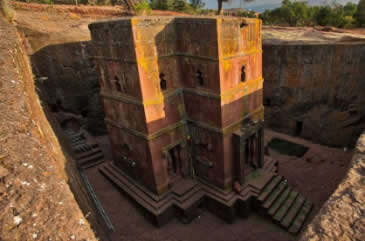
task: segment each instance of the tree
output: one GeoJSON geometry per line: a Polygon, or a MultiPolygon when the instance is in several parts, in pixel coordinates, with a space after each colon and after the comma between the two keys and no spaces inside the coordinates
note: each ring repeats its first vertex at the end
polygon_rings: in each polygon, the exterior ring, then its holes
{"type": "Polygon", "coordinates": [[[360,0],[359,5],[358,3],[357,10],[355,16],[355,18],[357,22],[360,27],[364,27],[365,25],[365,0],[360,0]]]}
{"type": "Polygon", "coordinates": [[[142,0],[140,1],[136,4],[133,6],[134,10],[137,14],[138,15],[149,15],[151,12],[151,7],[148,1],[149,0],[142,0]]]}
{"type": "Polygon", "coordinates": [[[218,0],[218,9],[217,13],[218,15],[222,15],[223,13],[222,5],[224,0],[218,0]]]}
{"type": "Polygon", "coordinates": [[[356,13],[357,9],[357,5],[351,2],[348,2],[344,7],[345,16],[352,16],[356,13]]]}
{"type": "Polygon", "coordinates": [[[327,6],[326,7],[322,7],[319,11],[317,17],[317,23],[322,26],[329,25],[331,17],[331,8],[327,6]]]}
{"type": "MultiPolygon", "coordinates": [[[[222,9],[223,2],[230,2],[233,0],[218,0],[218,9],[217,13],[218,15],[222,15],[223,13],[223,7],[222,9]]],[[[252,2],[256,0],[254,0],[239,0],[237,1],[252,2]]]]}
{"type": "Polygon", "coordinates": [[[193,9],[199,9],[204,7],[205,5],[204,1],[202,0],[190,0],[191,5],[193,9]]]}
{"type": "Polygon", "coordinates": [[[356,11],[356,5],[349,3],[344,6],[337,4],[333,4],[330,6],[309,6],[307,3],[300,1],[283,0],[282,7],[271,10],[266,10],[264,13],[260,14],[260,18],[263,20],[264,24],[274,24],[296,26],[313,26],[317,25],[328,26],[332,26],[344,28],[350,28],[354,26],[355,21],[353,16],[356,11]]]}
{"type": "Polygon", "coordinates": [[[188,4],[187,4],[186,0],[169,0],[168,3],[168,8],[171,10],[177,11],[181,11],[185,10],[188,4]]]}
{"type": "Polygon", "coordinates": [[[167,10],[168,8],[168,1],[166,0],[151,0],[151,5],[152,9],[167,10]]]}

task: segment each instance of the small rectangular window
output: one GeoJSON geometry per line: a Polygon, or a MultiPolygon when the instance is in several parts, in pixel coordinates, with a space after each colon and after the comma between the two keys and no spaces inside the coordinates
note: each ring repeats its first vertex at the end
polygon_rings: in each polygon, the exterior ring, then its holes
{"type": "Polygon", "coordinates": [[[242,66],[241,69],[241,82],[245,82],[246,80],[246,73],[245,66],[242,66]]]}
{"type": "Polygon", "coordinates": [[[165,74],[164,73],[160,73],[159,77],[160,79],[160,86],[161,90],[166,90],[167,86],[167,82],[164,77],[165,77],[165,74]]]}

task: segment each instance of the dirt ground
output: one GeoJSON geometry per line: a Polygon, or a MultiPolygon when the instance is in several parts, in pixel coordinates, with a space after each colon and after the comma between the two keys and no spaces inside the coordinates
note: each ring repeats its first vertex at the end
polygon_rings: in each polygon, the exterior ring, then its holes
{"type": "MultiPolygon", "coordinates": [[[[79,4],[79,5],[54,4],[50,5],[44,4],[31,3],[15,2],[15,1],[11,3],[15,9],[20,10],[29,10],[33,12],[42,12],[52,10],[58,13],[71,13],[83,15],[95,16],[99,15],[100,16],[115,16],[119,17],[124,16],[132,16],[136,14],[127,9],[121,5],[109,6],[96,6],[79,4]]],[[[159,15],[170,16],[168,15],[180,16],[187,15],[187,14],[179,12],[170,11],[152,10],[151,15],[159,15]]]]}
{"type": "Polygon", "coordinates": [[[295,44],[327,44],[344,43],[348,44],[355,43],[365,43],[365,29],[340,29],[332,27],[291,27],[269,26],[263,26],[262,31],[262,38],[264,44],[286,44],[290,45],[295,44]]]}
{"type": "Polygon", "coordinates": [[[288,180],[289,184],[311,200],[315,205],[314,213],[316,213],[333,192],[342,179],[345,175],[349,167],[353,153],[352,151],[345,151],[342,149],[329,147],[312,143],[310,141],[265,129],[265,146],[273,137],[277,137],[309,147],[309,149],[302,158],[282,155],[269,148],[269,155],[273,158],[279,160],[279,174],[285,176],[288,180]]]}
{"type": "MultiPolygon", "coordinates": [[[[116,18],[128,15],[124,10],[118,7],[98,6],[79,6],[55,5],[51,6],[42,4],[26,3],[15,2],[16,12],[15,24],[20,28],[31,30],[45,35],[40,37],[36,36],[38,40],[45,43],[52,44],[56,44],[66,42],[77,42],[90,40],[90,35],[88,27],[89,23],[104,19],[116,18]]],[[[365,29],[339,29],[331,27],[291,27],[263,26],[262,31],[262,37],[263,43],[270,44],[296,44],[300,43],[311,44],[325,44],[338,43],[365,42],[365,29]]],[[[173,15],[178,16],[184,16],[185,14],[168,11],[158,11],[154,10],[151,15],[158,16],[169,16],[173,15]]]]}
{"type": "MultiPolygon", "coordinates": [[[[182,224],[176,219],[161,228],[156,228],[143,217],[141,210],[134,205],[132,201],[122,194],[107,180],[98,172],[98,166],[87,170],[87,174],[92,185],[115,229],[111,236],[113,241],[127,240],[136,241],[200,241],[204,240],[215,241],[284,241],[297,240],[299,236],[293,236],[268,220],[253,213],[248,219],[237,218],[233,224],[228,224],[205,210],[201,210],[201,216],[189,224],[182,224]]],[[[269,148],[269,155],[280,162],[279,173],[287,178],[290,185],[299,191],[316,205],[311,216],[317,213],[322,204],[328,199],[346,173],[352,155],[351,151],[345,152],[341,149],[331,148],[315,144],[308,141],[265,129],[265,145],[274,137],[277,137],[304,145],[309,148],[306,154],[300,158],[282,155],[269,148]]],[[[103,149],[107,160],[111,157],[107,135],[95,139],[103,149]]]]}

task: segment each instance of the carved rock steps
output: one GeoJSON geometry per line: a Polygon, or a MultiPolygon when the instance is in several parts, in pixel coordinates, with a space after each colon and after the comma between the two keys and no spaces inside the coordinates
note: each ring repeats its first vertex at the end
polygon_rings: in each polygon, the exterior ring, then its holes
{"type": "Polygon", "coordinates": [[[71,147],[73,150],[75,158],[79,167],[84,169],[92,167],[101,163],[104,162],[104,155],[98,144],[94,143],[95,144],[88,144],[88,142],[85,136],[80,133],[75,131],[71,129],[67,129],[63,131],[71,143],[71,147]]]}
{"type": "Polygon", "coordinates": [[[280,176],[275,176],[264,188],[257,198],[258,204],[258,208],[262,210],[265,215],[271,217],[272,220],[277,223],[281,226],[286,229],[291,233],[295,234],[299,232],[303,226],[311,211],[313,206],[313,204],[300,194],[289,186],[286,179],[280,176]]]}

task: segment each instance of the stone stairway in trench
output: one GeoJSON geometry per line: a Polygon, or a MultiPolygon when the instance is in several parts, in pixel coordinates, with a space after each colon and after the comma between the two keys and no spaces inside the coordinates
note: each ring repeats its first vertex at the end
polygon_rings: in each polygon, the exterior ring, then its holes
{"type": "Polygon", "coordinates": [[[102,151],[97,143],[89,144],[87,138],[80,133],[75,131],[71,129],[67,129],[63,131],[65,132],[64,133],[69,140],[71,145],[71,147],[73,150],[74,156],[77,162],[77,164],[80,168],[85,169],[92,167],[101,163],[104,162],[104,155],[102,151]]]}
{"type": "Polygon", "coordinates": [[[275,175],[265,186],[262,190],[257,196],[255,206],[259,213],[272,219],[276,223],[293,234],[297,234],[301,229],[306,221],[314,205],[302,195],[291,187],[283,176],[275,175]]]}

